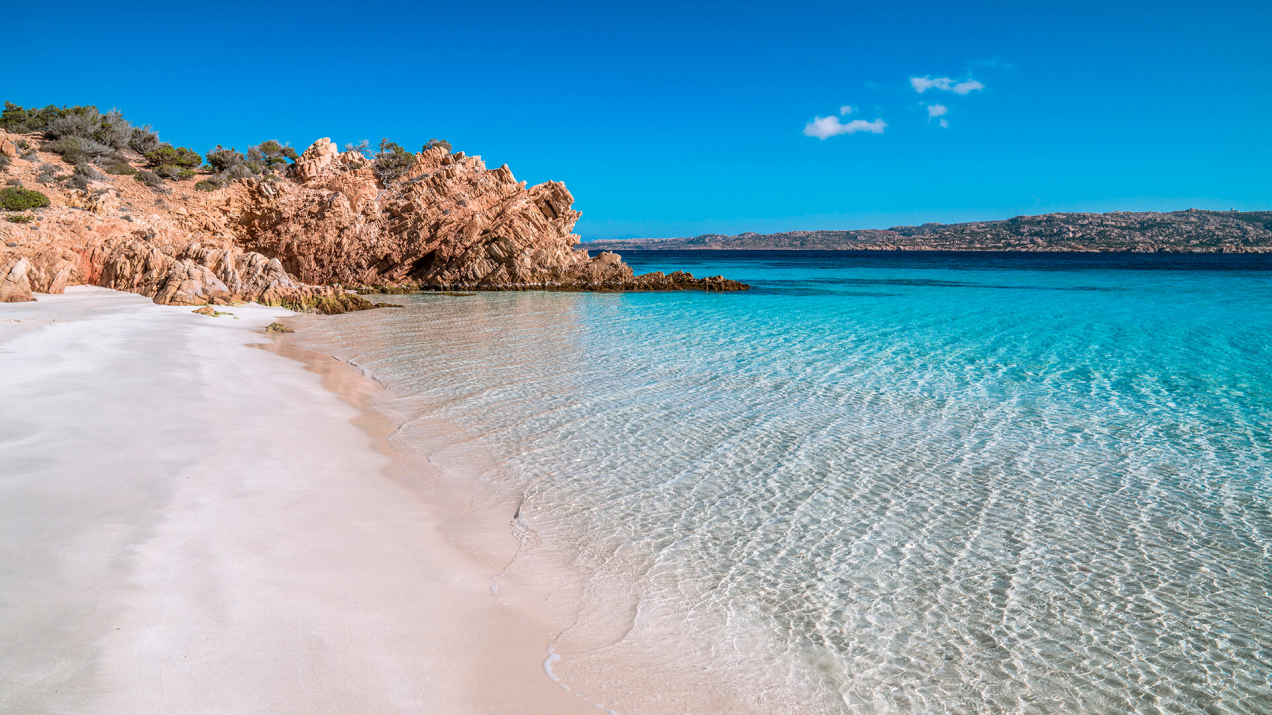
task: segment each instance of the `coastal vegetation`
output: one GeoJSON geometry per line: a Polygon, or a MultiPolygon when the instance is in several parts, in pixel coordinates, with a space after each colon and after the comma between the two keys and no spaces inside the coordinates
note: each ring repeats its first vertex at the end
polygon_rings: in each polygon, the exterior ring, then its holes
{"type": "Polygon", "coordinates": [[[221,143],[205,153],[161,140],[151,126],[133,126],[118,109],[103,112],[92,106],[25,108],[8,102],[0,116],[0,150],[14,185],[8,199],[16,210],[38,209],[38,225],[4,221],[0,268],[0,301],[33,300],[33,294],[85,283],[149,295],[157,303],[175,305],[222,305],[253,301],[300,311],[339,313],[398,304],[374,304],[344,288],[349,285],[403,286],[443,294],[457,290],[563,290],[567,291],[740,290],[747,286],[718,277],[698,279],[684,272],[636,274],[616,254],[579,250],[573,196],[559,181],[527,186],[507,166],[491,167],[440,139],[429,139],[417,154],[386,137],[373,149],[364,141],[341,150],[328,138],[319,138],[301,152],[274,138],[241,150],[221,143]],[[22,193],[23,182],[42,186],[41,201],[22,193]],[[217,192],[216,201],[199,200],[197,192],[217,192]]]}
{"type": "Polygon", "coordinates": [[[372,163],[374,173],[381,183],[390,184],[413,167],[416,162],[416,157],[396,143],[384,138],[380,143],[372,163]]]}
{"type": "Polygon", "coordinates": [[[50,202],[48,196],[38,191],[30,190],[15,186],[9,186],[0,190],[0,209],[8,211],[21,211],[29,209],[48,207],[50,202]]]}

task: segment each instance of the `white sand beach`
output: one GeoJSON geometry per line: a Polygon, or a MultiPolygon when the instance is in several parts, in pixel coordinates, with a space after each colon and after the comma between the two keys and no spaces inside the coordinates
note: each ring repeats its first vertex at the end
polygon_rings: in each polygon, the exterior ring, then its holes
{"type": "MultiPolygon", "coordinates": [[[[310,366],[247,344],[273,341],[261,329],[288,311],[255,306],[222,309],[234,315],[212,318],[106,289],[79,287],[34,303],[0,305],[0,711],[20,713],[541,713],[598,712],[547,678],[543,665],[552,628],[492,598],[487,561],[463,552],[438,530],[439,518],[413,479],[427,481],[427,474],[394,472],[394,458],[378,435],[389,426],[356,406],[375,386],[354,369],[329,357],[312,358],[310,366]]],[[[509,555],[517,544],[505,535],[509,555]]]]}

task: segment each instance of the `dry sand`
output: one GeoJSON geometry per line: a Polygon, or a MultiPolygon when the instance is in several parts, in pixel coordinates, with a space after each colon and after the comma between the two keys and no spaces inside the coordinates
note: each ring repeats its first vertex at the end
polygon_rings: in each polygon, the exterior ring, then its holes
{"type": "Polygon", "coordinates": [[[477,558],[437,528],[448,516],[429,503],[425,468],[400,462],[381,438],[392,424],[358,407],[375,388],[354,369],[329,357],[307,353],[308,366],[279,354],[296,348],[253,349],[247,343],[272,343],[260,329],[288,311],[254,306],[225,309],[236,317],[211,318],[126,293],[83,287],[33,303],[0,305],[0,712],[31,713],[597,713],[547,677],[543,664],[553,630],[546,621],[496,601],[490,591],[491,564],[516,549],[507,529],[489,528],[493,544],[477,558]]]}

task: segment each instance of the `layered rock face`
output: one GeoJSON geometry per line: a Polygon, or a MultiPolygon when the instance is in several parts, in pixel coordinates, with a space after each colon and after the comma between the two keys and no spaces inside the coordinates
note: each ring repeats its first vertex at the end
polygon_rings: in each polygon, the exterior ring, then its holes
{"type": "MultiPolygon", "coordinates": [[[[591,290],[739,290],[747,286],[719,277],[699,280],[686,273],[635,275],[616,253],[589,256],[571,231],[580,214],[572,209],[573,197],[561,182],[549,182],[528,188],[505,166],[489,171],[480,159],[434,147],[419,154],[408,172],[387,182],[378,179],[369,160],[358,152],[339,152],[333,142],[323,138],[308,148],[284,176],[244,179],[207,194],[177,183],[157,194],[126,176],[100,178],[85,192],[36,183],[37,166],[60,163],[58,156],[41,153],[35,161],[13,160],[10,174],[51,196],[52,207],[40,210],[30,225],[0,224],[0,301],[31,300],[33,292],[60,292],[68,285],[93,284],[139,293],[164,304],[201,305],[248,301],[333,311],[371,307],[341,286],[407,284],[425,288],[591,290]]],[[[14,139],[0,135],[0,148],[14,145],[14,139]]]]}
{"type": "Polygon", "coordinates": [[[169,246],[159,247],[144,241],[130,240],[121,243],[108,252],[97,284],[104,287],[136,293],[154,298],[156,303],[174,305],[229,305],[235,302],[256,302],[267,305],[280,305],[302,309],[321,303],[326,299],[350,301],[356,305],[360,299],[349,297],[344,291],[334,287],[306,285],[298,282],[285,272],[278,259],[268,259],[259,253],[245,252],[238,248],[206,248],[194,242],[178,252],[169,246]]]}
{"type": "Polygon", "coordinates": [[[408,282],[439,288],[494,289],[643,290],[696,288],[714,290],[742,287],[730,281],[673,280],[659,273],[639,277],[614,253],[590,257],[571,232],[580,214],[571,208],[573,197],[562,183],[549,182],[529,188],[516,180],[507,165],[489,171],[479,157],[450,154],[438,146],[420,153],[412,169],[386,186],[378,182],[365,157],[355,152],[337,153],[335,145],[324,138],[306,150],[294,168],[295,183],[246,180],[228,190],[221,208],[241,246],[282,259],[285,268],[303,281],[314,283],[375,284],[408,282]]]}
{"type": "Polygon", "coordinates": [[[745,233],[733,236],[710,234],[692,238],[607,241],[591,244],[592,248],[631,249],[838,250],[933,250],[968,251],[1246,253],[1272,251],[1272,212],[1222,212],[1191,210],[1174,212],[1058,213],[961,224],[926,224],[919,226],[900,226],[885,230],[829,231],[797,231],[774,234],[745,233]]]}

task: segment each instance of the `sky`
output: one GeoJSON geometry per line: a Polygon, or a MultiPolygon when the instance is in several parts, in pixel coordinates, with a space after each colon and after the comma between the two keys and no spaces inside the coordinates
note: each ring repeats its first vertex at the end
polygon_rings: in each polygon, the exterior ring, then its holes
{"type": "Polygon", "coordinates": [[[520,181],[564,181],[583,215],[576,230],[585,240],[814,229],[851,229],[999,218],[1056,211],[1272,209],[1272,6],[1271,2],[864,3],[341,3],[93,3],[64,0],[52,19],[42,3],[21,3],[5,10],[7,54],[26,60],[0,75],[0,98],[25,106],[84,104],[119,108],[133,123],[153,125],[167,141],[204,152],[218,144],[242,148],[272,138],[303,148],[322,136],[344,143],[387,137],[414,151],[435,136],[495,167],[507,163],[520,181]]]}

